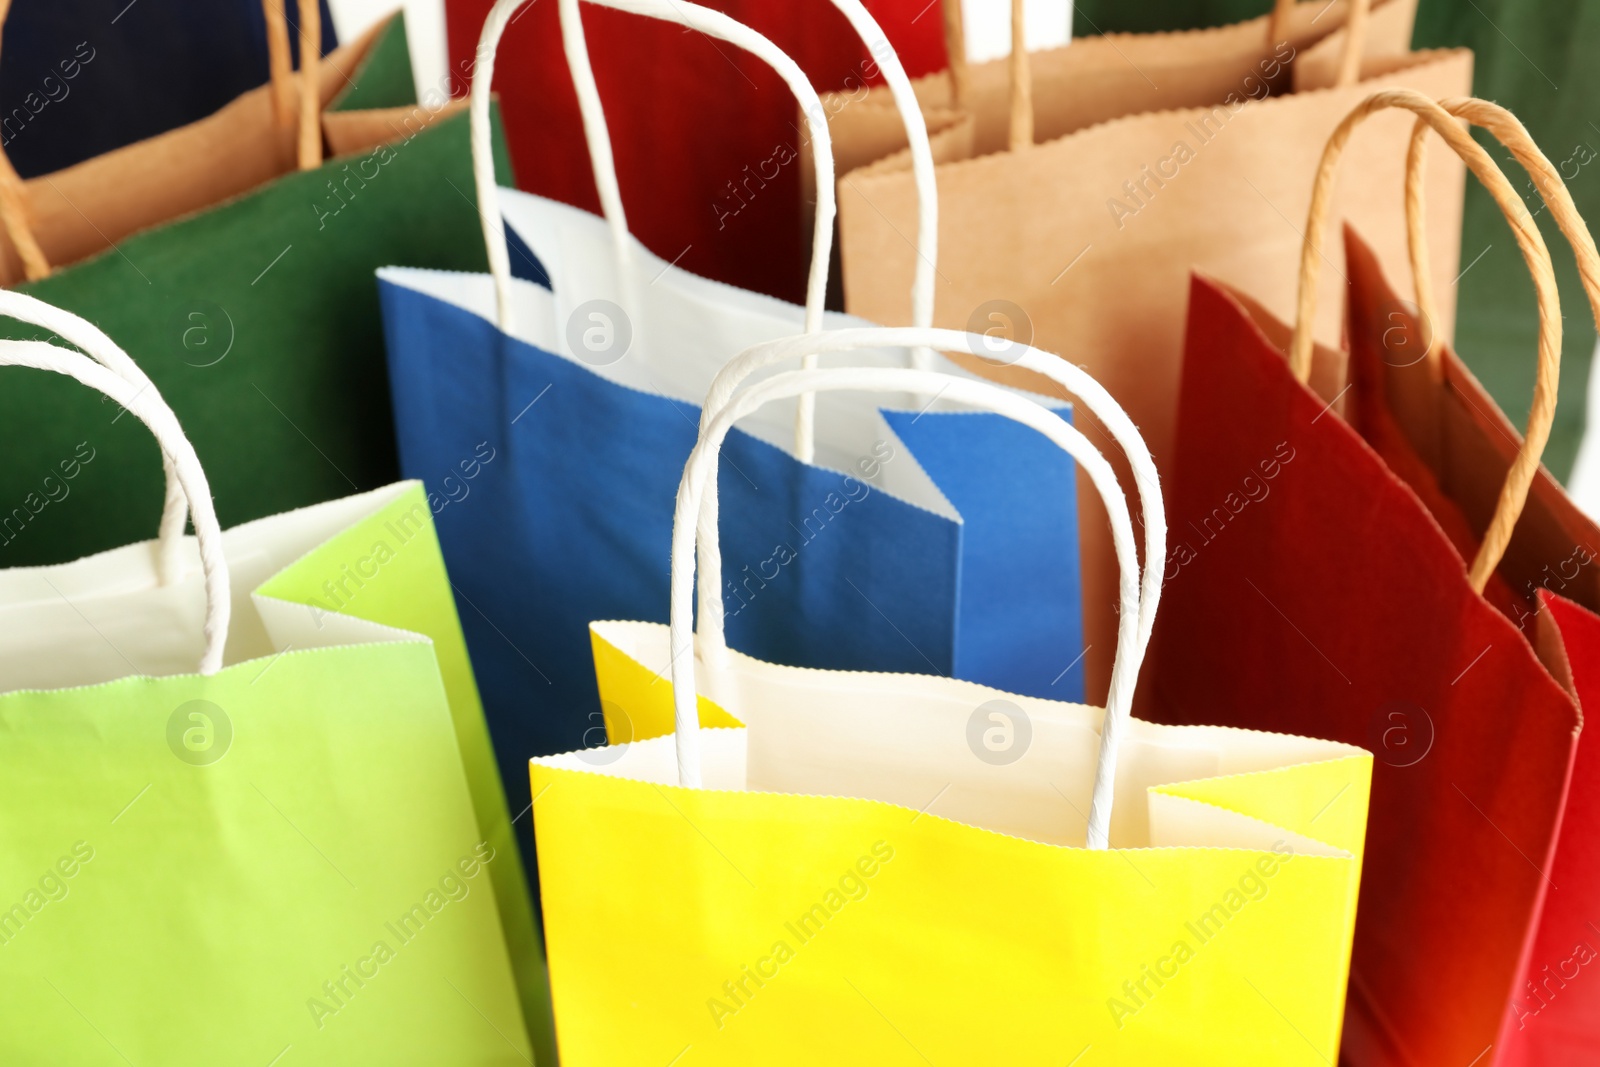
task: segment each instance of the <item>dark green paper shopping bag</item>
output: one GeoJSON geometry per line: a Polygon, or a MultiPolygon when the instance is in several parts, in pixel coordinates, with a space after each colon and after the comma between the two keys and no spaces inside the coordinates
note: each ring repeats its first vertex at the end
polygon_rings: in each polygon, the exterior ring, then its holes
{"type": "MultiPolygon", "coordinates": [[[[466,113],[397,107],[414,99],[403,25],[398,18],[372,49],[323,127],[334,152],[377,122],[393,131],[388,142],[363,154],[331,159],[318,169],[289,174],[223,204],[131,236],[99,255],[19,288],[88,319],[125,344],[181,419],[208,469],[221,521],[232,525],[386,484],[398,478],[374,270],[393,264],[470,271],[486,267],[472,184],[466,113]]],[[[0,566],[53,564],[141,539],[154,527],[161,499],[156,446],[115,409],[61,380],[39,375],[0,392],[0,420],[15,441],[0,472],[0,566]],[[97,456],[69,486],[56,469],[88,434],[97,456]],[[68,492],[81,495],[69,510],[61,505],[68,492]]]]}

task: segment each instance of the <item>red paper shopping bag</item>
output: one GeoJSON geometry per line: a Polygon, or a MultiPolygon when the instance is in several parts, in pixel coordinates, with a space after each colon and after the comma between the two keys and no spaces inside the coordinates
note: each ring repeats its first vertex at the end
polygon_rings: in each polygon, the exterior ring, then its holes
{"type": "MultiPolygon", "coordinates": [[[[1581,719],[1552,611],[1536,616],[1529,642],[1510,618],[1475,591],[1456,547],[1422,499],[1344,419],[1345,354],[1317,349],[1311,366],[1314,389],[1300,383],[1284,356],[1289,331],[1243,297],[1199,276],[1192,283],[1169,505],[1176,542],[1166,562],[1168,615],[1156,628],[1152,682],[1143,694],[1149,716],[1174,723],[1220,720],[1235,726],[1298,732],[1369,745],[1378,755],[1348,1005],[1343,1059],[1350,1064],[1473,1064],[1494,1053],[1504,1009],[1551,878],[1581,719]]],[[[1486,183],[1494,164],[1436,106],[1431,118],[1486,183]]],[[[1531,261],[1549,255],[1526,217],[1518,234],[1531,261]]]]}
{"type": "MultiPolygon", "coordinates": [[[[1349,324],[1351,421],[1397,475],[1411,485],[1448,532],[1462,560],[1473,558],[1492,497],[1524,439],[1451,350],[1441,349],[1442,384],[1421,388],[1423,365],[1409,355],[1426,331],[1390,286],[1364,242],[1350,233],[1345,243],[1350,287],[1349,324]],[[1424,402],[1435,418],[1421,417],[1424,402]]],[[[1600,738],[1582,734],[1541,911],[1531,929],[1504,1008],[1492,1063],[1500,1067],[1530,1067],[1534,1064],[1600,1062],[1600,979],[1600,965],[1600,915],[1600,738]]],[[[1578,703],[1590,717],[1600,711],[1600,532],[1542,468],[1507,552],[1484,594],[1532,641],[1548,640],[1553,628],[1560,638],[1558,669],[1564,659],[1578,703]]]]}
{"type": "MultiPolygon", "coordinates": [[[[774,72],[763,63],[668,23],[586,6],[582,17],[590,38],[605,45],[594,53],[593,66],[604,102],[631,231],[654,252],[694,273],[798,302],[803,297],[808,246],[801,205],[800,151],[805,134],[797,126],[792,97],[774,72]]],[[[599,207],[575,96],[562,48],[556,3],[531,4],[506,31],[495,80],[514,166],[521,189],[598,212],[599,207]]],[[[828,0],[781,4],[768,0],[705,0],[709,4],[769,38],[798,62],[819,90],[841,90],[857,98],[879,77],[877,67],[844,17],[828,0]]],[[[913,78],[945,67],[944,26],[936,0],[864,0],[913,78]]],[[[461,92],[472,74],[474,49],[493,0],[448,0],[446,7],[454,87],[461,92]]]]}
{"type": "MultiPolygon", "coordinates": [[[[1557,351],[1542,352],[1528,444],[1448,346],[1429,329],[1434,309],[1402,302],[1364,240],[1347,231],[1348,297],[1346,334],[1349,353],[1350,421],[1395,473],[1411,486],[1447,532],[1462,560],[1475,562],[1496,519],[1501,489],[1521,453],[1541,449],[1553,417],[1560,364],[1557,351]]],[[[1505,1067],[1600,1061],[1600,981],[1590,981],[1589,965],[1600,960],[1600,779],[1600,745],[1582,734],[1540,907],[1529,928],[1489,1063],[1505,1067]]],[[[1600,531],[1542,467],[1532,474],[1527,501],[1504,546],[1504,556],[1486,582],[1485,595],[1533,642],[1560,637],[1549,657],[1590,716],[1600,704],[1600,531]]],[[[1600,255],[1560,176],[1513,115],[1487,102],[1459,99],[1440,102],[1449,112],[1489,128],[1527,169],[1575,251],[1590,304],[1600,310],[1600,255]]],[[[1408,170],[1414,226],[1420,225],[1419,183],[1425,127],[1419,127],[1408,170]]],[[[1426,287],[1418,289],[1419,305],[1431,302],[1426,287]]],[[[1413,255],[1427,255],[1419,241],[1413,255]]]]}
{"type": "MultiPolygon", "coordinates": [[[[1595,906],[1600,878],[1600,744],[1593,735],[1580,740],[1554,863],[1549,870],[1550,884],[1536,933],[1528,941],[1501,1025],[1497,1067],[1532,1067],[1536,1065],[1600,1062],[1600,958],[1600,917],[1595,906]]],[[[1579,703],[1591,711],[1600,709],[1600,621],[1587,594],[1584,606],[1547,591],[1539,592],[1540,604],[1559,630],[1579,703]]],[[[1584,551],[1592,567],[1600,547],[1591,522],[1584,551]]]]}

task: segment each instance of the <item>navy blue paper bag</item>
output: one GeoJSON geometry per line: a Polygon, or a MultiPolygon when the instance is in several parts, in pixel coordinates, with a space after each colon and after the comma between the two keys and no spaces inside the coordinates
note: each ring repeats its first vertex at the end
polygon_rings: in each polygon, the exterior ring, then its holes
{"type": "MultiPolygon", "coordinates": [[[[260,0],[14,0],[3,29],[0,69],[0,144],[23,178],[53,173],[90,158],[201,119],[245,92],[268,82],[269,72],[265,17],[260,0]]],[[[321,0],[323,53],[338,46],[327,0],[321,0]]],[[[286,0],[291,46],[298,64],[297,0],[286,0]]]]}

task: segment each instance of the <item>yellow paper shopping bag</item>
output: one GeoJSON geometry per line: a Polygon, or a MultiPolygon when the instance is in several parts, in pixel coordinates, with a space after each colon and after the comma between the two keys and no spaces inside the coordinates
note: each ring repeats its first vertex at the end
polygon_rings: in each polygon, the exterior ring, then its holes
{"type": "MultiPolygon", "coordinates": [[[[597,622],[592,633],[612,744],[532,761],[533,809],[560,1055],[567,1067],[683,1064],[1224,1064],[1336,1062],[1368,802],[1371,756],[1349,745],[1225,728],[1158,726],[1130,719],[1129,707],[1160,593],[1160,567],[1140,572],[1127,503],[1106,460],[1067,422],[1033,401],[992,385],[926,371],[856,367],[782,373],[738,389],[745,374],[780,360],[878,345],[926,346],[992,354],[992,340],[952,331],[856,329],[773,342],[749,350],[715,382],[679,492],[672,556],[672,626],[597,622]],[[766,402],[853,388],[990,408],[1039,431],[1072,454],[1106,501],[1121,572],[1119,646],[1106,710],[1024,697],[940,677],[819,671],[767,665],[723,646],[715,490],[718,449],[732,424],[766,402]],[[691,635],[697,525],[702,627],[691,635]]],[[[1019,345],[1007,357],[1062,384],[1095,412],[1131,458],[1143,505],[1145,559],[1165,559],[1164,511],[1152,461],[1130,420],[1090,377],[1062,360],[1019,345]]]]}

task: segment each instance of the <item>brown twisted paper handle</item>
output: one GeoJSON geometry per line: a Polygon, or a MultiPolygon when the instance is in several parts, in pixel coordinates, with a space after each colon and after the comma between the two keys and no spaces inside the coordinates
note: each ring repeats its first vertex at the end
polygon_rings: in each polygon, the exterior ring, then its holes
{"type": "Polygon", "coordinates": [[[300,38],[299,49],[301,58],[299,135],[298,140],[298,164],[301,171],[314,169],[322,164],[322,134],[320,120],[321,13],[318,0],[299,0],[298,6],[300,38]]]}
{"type": "MultiPolygon", "coordinates": [[[[321,164],[321,140],[319,75],[321,15],[317,0],[299,0],[302,56],[311,56],[309,63],[302,63],[300,128],[297,154],[300,169],[311,169],[321,164]]],[[[0,147],[0,223],[19,254],[27,281],[39,280],[50,275],[53,269],[34,231],[24,180],[0,147]]],[[[294,91],[284,0],[262,0],[266,20],[274,115],[279,124],[287,123],[294,91]]],[[[0,0],[0,32],[9,14],[12,0],[0,0]]]]}
{"type": "MultiPolygon", "coordinates": [[[[33,231],[24,183],[5,153],[0,148],[0,220],[22,260],[26,278],[31,281],[45,277],[51,272],[51,267],[33,231]]],[[[12,0],[0,0],[0,31],[9,13],[12,0]]]]}
{"type": "Polygon", "coordinates": [[[267,36],[270,79],[274,118],[280,128],[286,128],[293,119],[295,91],[293,79],[293,62],[290,49],[288,27],[284,0],[262,0],[267,36]]]}
{"type": "MultiPolygon", "coordinates": [[[[1438,102],[1446,112],[1483,128],[1503,144],[1532,177],[1546,206],[1572,247],[1582,283],[1596,321],[1600,325],[1600,252],[1557,169],[1535,144],[1525,127],[1509,110],[1489,101],[1473,98],[1450,98],[1438,102]]],[[[1423,182],[1428,126],[1419,120],[1412,133],[1407,160],[1406,191],[1407,232],[1409,256],[1416,279],[1417,305],[1424,322],[1437,322],[1426,239],[1423,182]]],[[[1498,507],[1473,566],[1472,578],[1479,590],[1500,561],[1522,507],[1514,512],[1498,507]],[[1498,546],[1491,559],[1488,554],[1492,545],[1498,546]]],[[[1531,412],[1529,433],[1501,497],[1502,506],[1523,466],[1530,486],[1548,438],[1548,421],[1537,449],[1533,448],[1533,417],[1531,412]]],[[[1546,380],[1544,360],[1539,365],[1541,381],[1536,382],[1534,412],[1548,408],[1548,420],[1553,420],[1557,400],[1559,353],[1554,368],[1546,380]]],[[[1442,381],[1442,347],[1432,336],[1424,361],[1437,381],[1442,381]]]]}
{"type": "MultiPolygon", "coordinates": [[[[1371,0],[1352,0],[1345,26],[1347,36],[1335,83],[1336,87],[1349,87],[1359,79],[1360,67],[1365,45],[1371,0]]],[[[1277,0],[1269,22],[1269,48],[1287,39],[1287,21],[1298,0],[1277,0]]]]}
{"type": "MultiPolygon", "coordinates": [[[[1540,316],[1536,386],[1524,443],[1513,464],[1469,574],[1474,590],[1481,592],[1503,556],[1526,501],[1553,423],[1559,378],[1562,334],[1559,293],[1548,248],[1520,196],[1490,157],[1444,106],[1409,88],[1375,92],[1348,115],[1330,137],[1316,175],[1301,258],[1295,328],[1290,353],[1290,368],[1302,383],[1309,379],[1313,348],[1312,329],[1326,224],[1340,157],[1356,127],[1373,114],[1394,107],[1417,114],[1418,128],[1435,130],[1467,164],[1504,212],[1533,278],[1540,316]]],[[[1414,269],[1419,263],[1426,269],[1426,255],[1416,252],[1422,235],[1420,182],[1407,175],[1408,232],[1414,269]]],[[[1553,169],[1524,132],[1518,147],[1537,162],[1529,170],[1553,169]]],[[[1409,160],[1420,160],[1419,136],[1414,130],[1409,160]]],[[[1586,270],[1600,275],[1600,261],[1586,270]]],[[[1588,254],[1593,257],[1593,242],[1587,241],[1588,254]]],[[[1578,241],[1580,263],[1585,255],[1578,241]]],[[[1431,364],[1437,373],[1437,355],[1431,364]]],[[[1463,101],[1451,101],[1459,109],[1463,101]]]]}
{"type": "Polygon", "coordinates": [[[287,127],[294,118],[296,97],[299,101],[299,123],[296,150],[297,166],[302,170],[313,169],[321,163],[322,148],[320,119],[321,16],[317,0],[298,0],[299,43],[302,60],[298,83],[293,71],[285,0],[262,0],[266,23],[274,118],[280,128],[287,127]]]}
{"type": "Polygon", "coordinates": [[[958,109],[964,107],[970,91],[970,76],[967,58],[962,4],[961,0],[944,0],[942,7],[944,34],[949,74],[951,82],[951,104],[958,109]]]}
{"type": "Polygon", "coordinates": [[[1009,61],[1010,93],[1009,147],[1012,152],[1023,151],[1034,144],[1034,120],[1031,71],[1027,46],[1025,20],[1025,0],[1011,0],[1011,52],[1009,61]]]}

